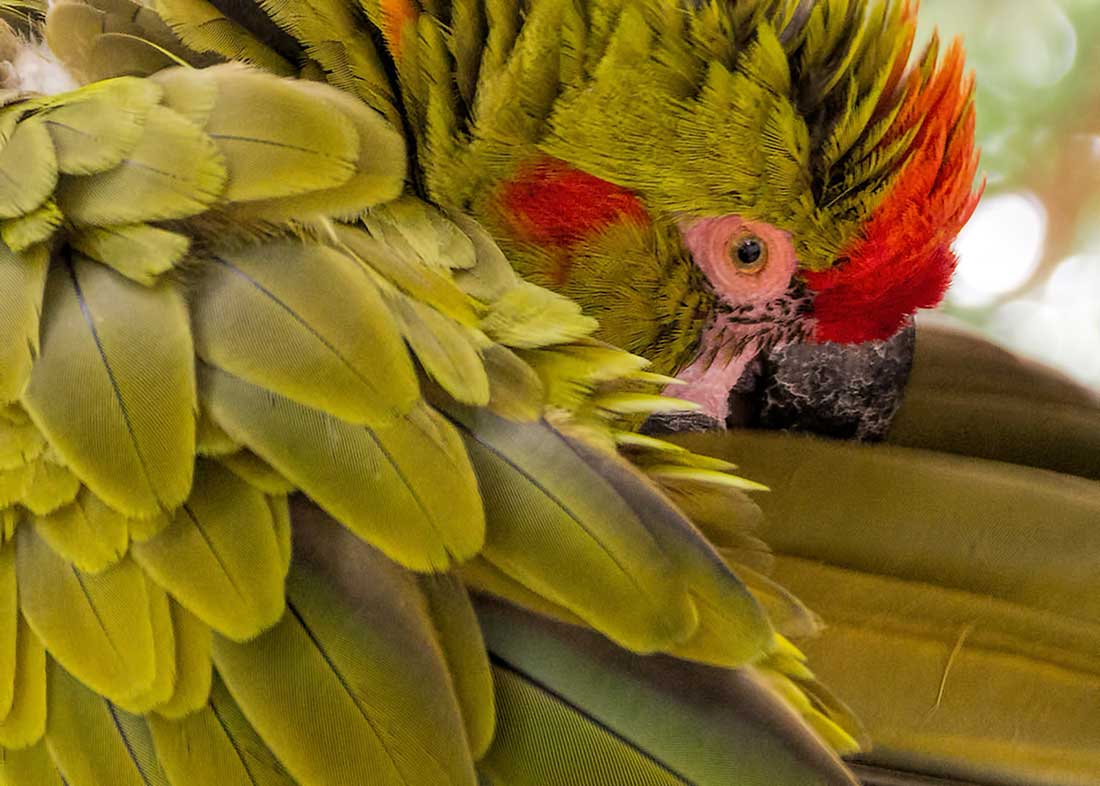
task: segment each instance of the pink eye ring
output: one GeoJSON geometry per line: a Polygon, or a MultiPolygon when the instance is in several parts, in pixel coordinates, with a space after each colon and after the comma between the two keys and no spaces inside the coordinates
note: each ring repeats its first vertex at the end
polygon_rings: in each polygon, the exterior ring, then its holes
{"type": "Polygon", "coordinates": [[[732,305],[767,301],[780,296],[787,290],[797,269],[797,259],[789,234],[765,222],[744,220],[735,214],[715,217],[680,221],[680,228],[685,244],[695,263],[706,276],[718,294],[732,305]]]}

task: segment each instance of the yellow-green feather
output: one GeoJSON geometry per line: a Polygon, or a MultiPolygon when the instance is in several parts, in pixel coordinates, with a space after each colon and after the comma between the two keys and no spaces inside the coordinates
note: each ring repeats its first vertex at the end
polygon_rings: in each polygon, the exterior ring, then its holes
{"type": "Polygon", "coordinates": [[[55,263],[48,278],[42,330],[42,351],[22,400],[32,418],[78,477],[106,502],[127,515],[145,516],[174,508],[187,497],[192,475],[196,406],[193,349],[185,302],[170,283],[144,288],[101,266],[80,257],[55,263]]]}
{"type": "Polygon", "coordinates": [[[171,524],[157,536],[133,547],[134,558],[156,582],[171,592],[175,599],[212,628],[237,640],[249,639],[278,621],[283,611],[283,572],[270,509],[262,493],[248,485],[216,463],[204,461],[198,465],[193,493],[176,513],[171,524]]]}

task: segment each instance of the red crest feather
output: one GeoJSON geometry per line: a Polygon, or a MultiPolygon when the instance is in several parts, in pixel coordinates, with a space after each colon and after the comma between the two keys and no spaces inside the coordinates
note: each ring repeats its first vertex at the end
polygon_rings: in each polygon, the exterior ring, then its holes
{"type": "Polygon", "coordinates": [[[380,0],[380,7],[382,18],[382,30],[384,39],[389,50],[395,57],[399,57],[403,49],[405,26],[411,23],[415,24],[418,14],[411,0],[380,0]]]}
{"type": "Polygon", "coordinates": [[[963,76],[963,50],[955,41],[938,69],[926,77],[915,67],[902,86],[904,102],[887,142],[920,125],[907,160],[881,203],[873,211],[860,237],[839,256],[843,261],[831,269],[803,274],[810,288],[815,291],[816,340],[852,343],[891,337],[917,309],[934,307],[943,298],[957,263],[951,244],[975,208],[982,189],[971,191],[978,160],[974,147],[973,78],[963,76]]]}

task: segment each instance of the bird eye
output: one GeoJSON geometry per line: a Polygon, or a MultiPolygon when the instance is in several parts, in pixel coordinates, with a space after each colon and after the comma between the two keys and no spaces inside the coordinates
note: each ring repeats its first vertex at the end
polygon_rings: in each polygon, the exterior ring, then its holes
{"type": "Polygon", "coordinates": [[[731,257],[735,268],[739,272],[751,274],[758,273],[767,266],[767,245],[756,236],[748,235],[737,241],[732,249],[731,257]]]}

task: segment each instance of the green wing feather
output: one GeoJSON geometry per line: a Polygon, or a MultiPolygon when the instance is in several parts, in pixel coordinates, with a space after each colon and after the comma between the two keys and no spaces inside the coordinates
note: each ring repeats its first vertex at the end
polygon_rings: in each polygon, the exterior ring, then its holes
{"type": "Polygon", "coordinates": [[[298,786],[247,722],[221,682],[215,684],[209,702],[178,720],[172,721],[150,715],[149,725],[159,759],[173,786],[194,783],[216,783],[228,786],[298,786]]]}
{"type": "Polygon", "coordinates": [[[856,783],[837,759],[823,753],[812,734],[787,707],[749,673],[702,669],[666,657],[638,658],[615,648],[586,632],[530,616],[493,601],[478,606],[493,662],[501,727],[492,749],[480,765],[493,783],[575,785],[655,783],[670,784],[850,785],[856,783]]]}
{"type": "Polygon", "coordinates": [[[0,763],[0,783],[4,786],[63,786],[62,778],[50,756],[43,740],[34,746],[6,751],[0,763]]]}
{"type": "Polygon", "coordinates": [[[47,709],[47,693],[46,654],[43,644],[27,623],[25,616],[20,616],[17,636],[15,690],[11,707],[0,723],[0,743],[7,749],[18,749],[32,744],[41,738],[46,727],[47,709]]]}
{"type": "Polygon", "coordinates": [[[342,226],[337,228],[338,236],[346,250],[395,287],[414,300],[431,306],[445,316],[463,325],[475,326],[478,320],[474,306],[464,292],[446,272],[426,267],[418,258],[363,231],[342,226]]]}
{"type": "Polygon", "coordinates": [[[1100,399],[1094,392],[1075,384],[1060,373],[1018,357],[959,326],[920,320],[912,373],[901,407],[893,420],[887,441],[899,445],[1004,461],[1100,480],[1100,399]]]}
{"type": "Polygon", "coordinates": [[[151,581],[146,581],[146,589],[149,600],[149,614],[153,645],[154,677],[148,686],[134,695],[118,702],[119,707],[138,716],[170,700],[175,690],[176,674],[176,647],[169,599],[165,591],[151,581]]]}
{"type": "Polygon", "coordinates": [[[100,786],[106,782],[120,786],[171,786],[157,762],[148,728],[140,718],[127,714],[84,686],[55,662],[50,663],[50,709],[45,741],[50,754],[66,782],[74,786],[100,786]]]}
{"type": "Polygon", "coordinates": [[[14,559],[14,545],[6,544],[0,548],[0,717],[4,717],[11,713],[16,687],[17,653],[17,633],[19,625],[19,618],[16,575],[14,559]]]}
{"type": "MultiPolygon", "coordinates": [[[[359,151],[359,139],[354,123],[343,111],[319,112],[315,101],[289,81],[276,80],[234,64],[202,70],[198,77],[212,81],[216,96],[201,124],[206,137],[215,143],[225,161],[229,177],[223,197],[235,203],[295,195],[343,185],[355,175],[359,151]],[[256,123],[257,113],[262,113],[267,121],[261,125],[256,123]]],[[[165,96],[168,107],[174,107],[178,93],[169,89],[165,96]]]]}
{"type": "MultiPolygon", "coordinates": [[[[6,134],[0,169],[26,178],[26,189],[0,198],[10,209],[0,263],[4,300],[0,425],[0,654],[0,746],[33,746],[0,766],[0,781],[30,773],[43,783],[186,785],[220,780],[268,786],[345,786],[372,772],[383,783],[535,782],[630,782],[664,755],[651,725],[626,748],[575,695],[597,673],[589,663],[554,688],[501,666],[525,659],[515,642],[543,640],[519,628],[488,647],[466,591],[470,585],[646,653],[663,652],[725,666],[755,663],[785,694],[764,693],[755,677],[667,657],[671,668],[750,685],[754,713],[734,709],[744,696],[721,692],[724,720],[687,747],[701,767],[698,784],[752,778],[757,761],[800,784],[850,783],[795,712],[829,734],[852,721],[814,684],[797,651],[772,631],[761,605],[799,620],[802,607],[762,576],[738,580],[736,552],[754,536],[731,524],[716,551],[660,489],[744,486],[723,464],[686,453],[627,466],[613,447],[630,416],[674,405],[652,394],[667,378],[641,373],[646,361],[589,339],[595,325],[573,302],[520,281],[490,235],[470,218],[423,202],[406,182],[407,145],[393,96],[401,96],[440,154],[451,147],[460,105],[446,79],[448,47],[461,52],[467,74],[504,65],[513,49],[538,56],[513,4],[455,5],[454,18],[483,19],[492,46],[476,55],[439,20],[398,20],[409,44],[396,67],[406,91],[395,90],[362,14],[384,22],[383,4],[352,7],[339,0],[286,0],[252,18],[176,0],[156,10],[199,48],[245,55],[282,71],[304,52],[303,75],[325,76],[349,91],[286,80],[235,64],[163,70],[150,80],[125,78],[1,109],[6,134]],[[298,40],[257,48],[265,12],[298,40]],[[532,718],[553,717],[551,734],[530,738],[532,718]],[[527,755],[544,755],[553,772],[533,775],[527,755]],[[730,732],[744,744],[729,756],[730,732]]],[[[49,33],[84,75],[152,72],[177,57],[194,58],[150,9],[122,0],[96,0],[94,7],[62,2],[50,11],[49,33]]],[[[613,665],[600,674],[609,696],[658,703],[668,695],[641,690],[630,670],[642,660],[580,630],[613,665]]],[[[701,721],[693,698],[678,718],[701,721]]]]}
{"type": "Polygon", "coordinates": [[[478,351],[478,344],[486,341],[479,334],[442,314],[427,304],[395,292],[387,298],[405,339],[427,373],[449,394],[459,402],[475,406],[487,404],[490,396],[489,381],[478,351]]]}
{"type": "Polygon", "coordinates": [[[290,242],[268,244],[241,251],[216,252],[195,289],[193,315],[197,353],[204,361],[248,381],[352,423],[383,423],[408,411],[419,396],[412,364],[375,284],[351,258],[323,246],[290,242]]]}
{"type": "Polygon", "coordinates": [[[8,403],[19,398],[28,382],[32,365],[39,351],[39,323],[48,266],[48,254],[45,248],[40,248],[28,254],[16,255],[8,246],[0,244],[0,349],[0,399],[8,403]]]}
{"type": "Polygon", "coordinates": [[[144,133],[138,143],[117,166],[86,177],[64,177],[60,184],[55,198],[63,213],[75,223],[103,226],[182,218],[203,212],[221,196],[227,180],[226,164],[214,141],[181,116],[162,106],[151,108],[144,125],[144,133]],[[142,194],[142,200],[133,199],[132,194],[142,194]]]}
{"type": "MultiPolygon", "coordinates": [[[[22,118],[13,131],[3,139],[3,147],[0,151],[0,218],[13,218],[29,212],[40,206],[54,190],[58,182],[58,163],[52,140],[43,117],[34,116],[27,118],[22,118]]],[[[7,115],[21,115],[22,109],[6,110],[7,115]]],[[[5,116],[0,123],[10,122],[5,116]]]]}
{"type": "Polygon", "coordinates": [[[880,747],[871,761],[919,771],[932,765],[985,778],[1025,779],[1029,782],[1074,783],[1097,769],[1096,712],[1088,688],[1100,673],[1096,657],[1099,585],[1093,566],[1100,509],[1100,490],[1092,480],[1002,462],[891,446],[871,447],[769,434],[734,433],[721,437],[679,438],[683,444],[718,455],[738,456],[744,468],[773,488],[760,502],[768,519],[761,533],[776,550],[774,577],[829,621],[819,637],[803,643],[815,671],[850,702],[880,747]],[[862,514],[851,515],[855,499],[862,514]]]}
{"type": "Polygon", "coordinates": [[[176,719],[197,711],[205,705],[210,695],[212,676],[212,634],[209,627],[181,605],[173,601],[170,607],[173,628],[172,637],[175,648],[175,661],[176,677],[171,697],[156,707],[156,714],[167,719],[176,719]]]}
{"type": "Polygon", "coordinates": [[[422,406],[378,428],[352,424],[258,388],[221,370],[204,371],[202,388],[205,405],[230,435],[250,448],[352,530],[396,560],[416,569],[440,568],[478,552],[484,538],[484,521],[475,478],[453,428],[422,406]]]}
{"type": "Polygon", "coordinates": [[[450,689],[446,663],[432,642],[434,634],[414,579],[330,523],[318,522],[316,526],[330,528],[311,540],[312,557],[330,568],[332,579],[303,565],[292,570],[289,582],[289,613],[279,625],[252,643],[236,644],[220,638],[215,641],[215,664],[242,710],[298,781],[307,785],[352,783],[363,772],[372,771],[380,784],[473,784],[475,780],[459,709],[450,689]],[[316,706],[325,706],[325,724],[312,723],[316,706]],[[300,730],[311,725],[317,732],[304,738],[300,730]],[[359,582],[356,571],[370,580],[359,582]]]}
{"type": "Polygon", "coordinates": [[[31,466],[27,485],[20,503],[33,514],[41,516],[48,515],[74,500],[81,487],[80,480],[65,467],[46,456],[41,456],[31,466]]]}
{"type": "Polygon", "coordinates": [[[51,197],[25,216],[0,221],[0,238],[14,251],[22,252],[49,239],[63,222],[64,218],[55,201],[51,197]]]}
{"type": "Polygon", "coordinates": [[[575,440],[570,446],[584,462],[598,471],[624,499],[686,579],[691,596],[699,615],[699,626],[693,637],[670,649],[675,654],[725,667],[736,667],[755,660],[771,646],[773,632],[755,598],[692,524],[675,508],[668,504],[657,489],[629,467],[575,440]]]}
{"type": "Polygon", "coordinates": [[[297,70],[287,60],[248,32],[246,28],[229,18],[215,6],[203,0],[157,0],[155,8],[158,14],[170,21],[172,29],[184,44],[198,52],[214,52],[229,60],[244,62],[282,76],[293,76],[297,70]]]}
{"type": "Polygon", "coordinates": [[[99,574],[86,574],[67,563],[30,527],[21,527],[17,539],[17,573],[19,580],[21,609],[30,626],[55,658],[100,694],[125,700],[147,688],[155,677],[153,634],[145,576],[130,558],[99,574]]]}
{"type": "Polygon", "coordinates": [[[84,490],[75,502],[49,515],[34,518],[34,527],[36,534],[67,562],[86,573],[98,573],[118,563],[128,550],[130,535],[126,519],[115,514],[92,494],[84,490]]]}
{"type": "Polygon", "coordinates": [[[358,154],[353,175],[346,182],[333,187],[288,197],[259,200],[241,204],[236,213],[245,218],[261,218],[269,221],[316,216],[348,218],[358,216],[368,209],[396,198],[402,193],[407,169],[407,153],[404,139],[384,117],[352,96],[323,88],[306,81],[292,83],[296,89],[338,108],[353,124],[358,140],[358,154]]]}
{"type": "Polygon", "coordinates": [[[68,175],[89,175],[115,168],[132,152],[145,132],[145,125],[150,113],[159,103],[162,91],[152,81],[134,78],[121,78],[88,86],[73,100],[56,100],[53,106],[48,102],[42,116],[55,150],[59,172],[68,175]]]}
{"type": "Polygon", "coordinates": [[[167,283],[149,288],[130,282],[102,266],[79,257],[55,265],[48,278],[42,330],[42,352],[21,400],[33,419],[74,472],[101,498],[127,515],[145,516],[177,507],[185,498],[191,482],[196,400],[192,342],[185,303],[176,289],[167,283]]]}
{"type": "Polygon", "coordinates": [[[466,410],[453,419],[463,435],[480,478],[488,516],[484,556],[504,572],[571,611],[624,645],[643,652],[663,649],[689,637],[697,624],[696,609],[688,596],[683,577],[674,570],[668,554],[608,482],[586,466],[561,435],[543,423],[517,425],[487,413],[466,410]]]}
{"type": "Polygon", "coordinates": [[[496,710],[493,695],[493,682],[488,658],[476,615],[467,590],[456,574],[421,576],[419,582],[427,603],[427,609],[448,665],[465,726],[466,736],[472,757],[477,760],[484,756],[495,736],[496,710]]]}
{"type": "Polygon", "coordinates": [[[249,450],[244,449],[218,458],[219,463],[250,485],[269,495],[286,495],[296,490],[292,483],[276,471],[269,465],[249,450]]]}
{"type": "Polygon", "coordinates": [[[158,276],[170,270],[183,259],[189,248],[190,242],[187,236],[145,224],[133,224],[118,226],[90,227],[74,235],[71,242],[74,249],[90,259],[108,266],[130,279],[147,286],[154,285],[158,276]]]}
{"type": "Polygon", "coordinates": [[[188,501],[177,511],[171,524],[154,538],[134,546],[133,556],[146,573],[171,593],[179,603],[216,631],[237,640],[246,640],[273,625],[282,617],[284,607],[282,563],[270,509],[263,494],[212,461],[197,464],[195,483],[188,501]]]}

